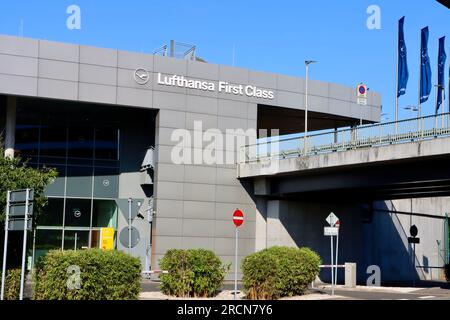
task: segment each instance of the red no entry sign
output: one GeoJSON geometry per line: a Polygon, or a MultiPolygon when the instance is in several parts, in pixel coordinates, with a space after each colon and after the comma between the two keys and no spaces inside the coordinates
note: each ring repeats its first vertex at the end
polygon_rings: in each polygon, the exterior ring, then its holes
{"type": "Polygon", "coordinates": [[[243,224],[244,220],[244,215],[242,211],[238,209],[236,209],[233,214],[233,223],[234,223],[236,227],[240,227],[243,224]]]}

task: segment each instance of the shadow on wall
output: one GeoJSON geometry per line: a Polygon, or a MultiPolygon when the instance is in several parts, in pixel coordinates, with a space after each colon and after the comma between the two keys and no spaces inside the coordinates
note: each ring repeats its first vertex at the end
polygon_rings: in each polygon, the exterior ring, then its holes
{"type": "MultiPolygon", "coordinates": [[[[357,262],[357,283],[365,285],[367,280],[372,275],[366,273],[367,268],[372,265],[380,266],[381,276],[381,284],[412,285],[413,280],[419,280],[419,275],[412,266],[412,250],[407,240],[408,235],[404,229],[397,215],[386,211],[395,210],[391,202],[377,202],[373,209],[371,205],[339,203],[341,204],[286,201],[279,201],[278,217],[274,217],[269,207],[267,219],[268,236],[267,243],[269,247],[275,245],[288,245],[302,247],[309,247],[318,253],[322,258],[322,263],[328,265],[331,261],[330,237],[325,237],[323,233],[323,227],[328,225],[325,219],[331,211],[337,215],[341,222],[339,241],[339,252],[338,263],[342,265],[346,262],[357,262]]],[[[322,281],[331,282],[331,270],[327,268],[321,270],[320,277],[322,281]]],[[[344,268],[339,268],[338,273],[338,283],[344,283],[344,268]]],[[[428,265],[427,261],[422,265],[428,265]]],[[[415,264],[419,265],[417,259],[415,264]]]]}

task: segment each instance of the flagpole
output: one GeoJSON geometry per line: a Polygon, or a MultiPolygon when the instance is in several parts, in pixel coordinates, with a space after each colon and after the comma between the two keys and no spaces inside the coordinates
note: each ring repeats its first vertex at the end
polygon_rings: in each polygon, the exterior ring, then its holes
{"type": "Polygon", "coordinates": [[[438,125],[438,97],[440,88],[439,83],[439,62],[440,56],[439,58],[440,53],[439,46],[440,41],[438,38],[438,59],[436,67],[436,77],[437,81],[436,90],[436,96],[435,115],[435,129],[437,129],[438,125]]]}
{"type": "Polygon", "coordinates": [[[400,33],[399,35],[400,30],[398,28],[397,47],[397,54],[396,73],[396,83],[395,102],[395,134],[399,133],[398,132],[398,93],[399,83],[398,79],[399,73],[398,71],[399,67],[399,51],[400,33]]]}
{"type": "Polygon", "coordinates": [[[418,92],[419,90],[418,97],[419,97],[418,102],[418,130],[421,131],[421,118],[420,120],[421,114],[421,93],[422,73],[422,44],[422,31],[421,29],[420,36],[420,50],[419,73],[419,81],[418,92]]]}

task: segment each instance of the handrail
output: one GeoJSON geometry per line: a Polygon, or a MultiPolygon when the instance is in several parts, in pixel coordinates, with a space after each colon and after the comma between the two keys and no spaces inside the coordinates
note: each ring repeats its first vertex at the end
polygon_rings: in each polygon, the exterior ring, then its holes
{"type": "Polygon", "coordinates": [[[303,157],[318,154],[342,151],[366,147],[374,147],[389,144],[393,144],[402,143],[446,136],[450,136],[450,113],[443,113],[445,114],[434,115],[402,120],[375,124],[371,124],[336,130],[330,130],[323,132],[305,135],[301,134],[295,137],[279,137],[273,138],[269,141],[252,144],[242,147],[241,152],[241,162],[252,162],[270,158],[303,157]]]}

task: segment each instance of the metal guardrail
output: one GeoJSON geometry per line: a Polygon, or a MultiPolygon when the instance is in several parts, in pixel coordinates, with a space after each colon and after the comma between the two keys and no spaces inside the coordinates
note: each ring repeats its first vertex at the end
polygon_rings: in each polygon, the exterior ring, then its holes
{"type": "Polygon", "coordinates": [[[281,159],[295,157],[304,157],[313,155],[352,150],[360,148],[376,147],[386,145],[403,143],[437,138],[439,137],[450,136],[450,113],[442,114],[409,119],[398,121],[366,125],[337,130],[331,130],[319,133],[305,135],[301,135],[294,137],[277,137],[270,140],[242,147],[240,158],[240,163],[249,163],[269,159],[281,159]]]}

